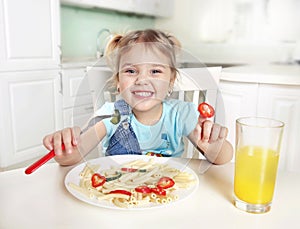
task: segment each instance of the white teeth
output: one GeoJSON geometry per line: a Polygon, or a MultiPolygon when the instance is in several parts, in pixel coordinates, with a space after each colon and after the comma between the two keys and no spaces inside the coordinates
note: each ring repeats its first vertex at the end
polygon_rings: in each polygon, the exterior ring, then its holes
{"type": "Polygon", "coordinates": [[[151,96],[152,93],[150,92],[136,92],[133,94],[144,97],[148,97],[151,96]]]}

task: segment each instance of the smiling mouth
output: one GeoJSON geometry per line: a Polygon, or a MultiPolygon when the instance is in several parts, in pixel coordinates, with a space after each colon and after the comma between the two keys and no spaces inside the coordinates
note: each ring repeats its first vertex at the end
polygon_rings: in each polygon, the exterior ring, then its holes
{"type": "Polygon", "coordinates": [[[149,98],[153,96],[154,92],[146,91],[133,91],[132,93],[136,96],[142,98],[149,98]]]}

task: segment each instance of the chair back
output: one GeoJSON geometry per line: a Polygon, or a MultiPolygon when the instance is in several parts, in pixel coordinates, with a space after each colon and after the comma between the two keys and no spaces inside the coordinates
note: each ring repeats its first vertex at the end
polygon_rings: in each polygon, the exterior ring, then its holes
{"type": "MultiPolygon", "coordinates": [[[[216,108],[216,104],[218,95],[218,88],[220,77],[221,71],[221,67],[209,67],[207,68],[183,68],[179,69],[175,83],[173,92],[171,98],[177,99],[185,101],[192,102],[197,106],[202,102],[206,102],[216,108]]],[[[116,101],[117,97],[112,89],[107,87],[107,81],[111,78],[112,74],[111,70],[107,67],[88,67],[87,72],[88,80],[93,100],[94,107],[94,111],[96,111],[103,105],[105,101],[110,102],[116,101]]],[[[191,142],[185,139],[185,150],[184,157],[190,158],[194,157],[198,157],[199,153],[195,154],[195,148],[191,142]]]]}
{"type": "MultiPolygon", "coordinates": [[[[209,67],[207,68],[184,68],[180,69],[174,86],[174,91],[172,94],[172,98],[179,99],[185,101],[192,102],[198,107],[199,104],[203,102],[207,102],[215,108],[217,104],[218,91],[218,87],[220,79],[221,71],[222,67],[209,67]]],[[[190,158],[194,157],[199,158],[199,154],[194,152],[196,149],[192,143],[185,138],[185,150],[184,157],[190,158]]],[[[200,158],[204,158],[201,155],[200,158]]]]}

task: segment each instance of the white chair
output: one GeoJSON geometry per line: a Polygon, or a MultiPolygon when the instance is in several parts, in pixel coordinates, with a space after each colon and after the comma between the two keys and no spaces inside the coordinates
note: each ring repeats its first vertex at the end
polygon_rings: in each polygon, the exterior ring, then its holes
{"type": "MultiPolygon", "coordinates": [[[[179,69],[179,73],[176,81],[174,86],[174,90],[172,98],[176,98],[185,101],[193,102],[197,106],[202,102],[207,102],[215,108],[216,106],[218,94],[218,88],[221,72],[222,67],[211,67],[207,68],[185,68],[179,69]]],[[[197,149],[195,154],[195,148],[193,144],[185,138],[185,152],[184,157],[191,158],[205,158],[199,154],[197,149]]]]}
{"type": "MultiPolygon", "coordinates": [[[[202,102],[206,102],[215,107],[216,107],[217,98],[218,94],[218,88],[221,71],[221,67],[210,67],[208,68],[185,68],[179,69],[179,73],[177,76],[177,80],[175,81],[174,90],[171,97],[182,100],[192,102],[197,106],[202,102]]],[[[106,101],[112,102],[115,101],[116,97],[108,87],[107,89],[107,82],[112,75],[112,73],[110,69],[106,67],[87,67],[87,75],[90,88],[93,100],[94,107],[94,111],[98,110],[101,105],[106,101]]],[[[191,142],[185,139],[185,145],[186,147],[184,157],[190,158],[194,157],[198,157],[199,154],[194,152],[195,148],[191,142]]]]}
{"type": "Polygon", "coordinates": [[[109,88],[107,88],[107,82],[112,76],[112,72],[110,68],[106,67],[98,67],[92,66],[94,67],[87,67],[87,74],[88,82],[90,90],[92,97],[94,107],[94,111],[96,111],[105,101],[114,102],[115,100],[115,96],[109,88]]]}

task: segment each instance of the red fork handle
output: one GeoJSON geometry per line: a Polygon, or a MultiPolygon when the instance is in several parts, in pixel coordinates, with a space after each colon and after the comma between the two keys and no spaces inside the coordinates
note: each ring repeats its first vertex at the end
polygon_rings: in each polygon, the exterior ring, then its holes
{"type": "MultiPolygon", "coordinates": [[[[54,157],[55,157],[55,153],[54,150],[52,150],[47,154],[31,165],[25,170],[25,174],[27,174],[27,175],[32,173],[33,172],[48,161],[54,157]]],[[[62,150],[65,150],[65,147],[63,143],[62,146],[62,150]]]]}

